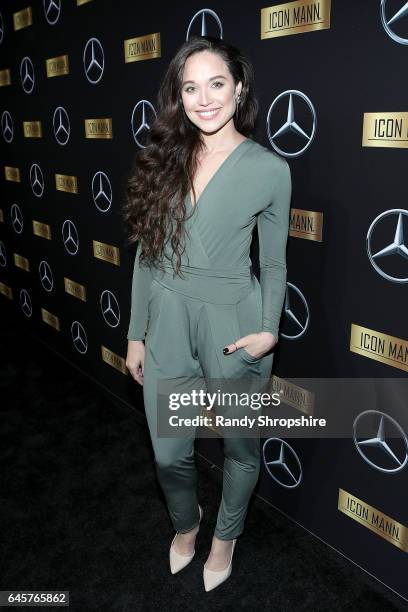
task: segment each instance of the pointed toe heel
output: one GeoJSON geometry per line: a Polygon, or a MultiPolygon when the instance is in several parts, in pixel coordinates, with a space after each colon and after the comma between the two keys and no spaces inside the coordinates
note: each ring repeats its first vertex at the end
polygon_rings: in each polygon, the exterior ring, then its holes
{"type": "Polygon", "coordinates": [[[236,542],[236,539],[233,539],[230,561],[228,565],[225,569],[217,571],[207,569],[204,564],[203,573],[203,578],[205,590],[207,592],[215,588],[228,579],[231,574],[232,568],[232,560],[235,546],[236,542]]]}
{"type": "MultiPolygon", "coordinates": [[[[192,560],[195,554],[195,549],[192,555],[184,555],[177,553],[173,546],[175,540],[178,534],[178,531],[174,537],[171,543],[169,554],[170,568],[172,575],[178,572],[189,564],[192,560]]],[[[199,504],[199,511],[200,515],[199,524],[201,522],[203,511],[199,504]]]]}

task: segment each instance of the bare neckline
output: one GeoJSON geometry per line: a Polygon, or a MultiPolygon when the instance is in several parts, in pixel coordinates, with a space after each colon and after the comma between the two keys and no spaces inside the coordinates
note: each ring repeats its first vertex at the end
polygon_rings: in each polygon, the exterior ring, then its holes
{"type": "Polygon", "coordinates": [[[252,142],[251,138],[247,138],[241,141],[227,156],[216,170],[212,175],[202,191],[195,205],[193,205],[191,190],[189,190],[188,196],[191,207],[194,209],[196,208],[210,185],[216,177],[220,172],[227,164],[238,150],[243,144],[248,142],[248,141],[252,142]]]}

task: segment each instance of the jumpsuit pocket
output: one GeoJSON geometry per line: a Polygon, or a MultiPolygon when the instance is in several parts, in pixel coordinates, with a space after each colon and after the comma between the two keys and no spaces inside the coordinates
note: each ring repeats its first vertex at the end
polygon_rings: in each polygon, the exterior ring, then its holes
{"type": "Polygon", "coordinates": [[[256,357],[252,355],[243,347],[239,349],[238,350],[238,354],[246,361],[250,363],[255,363],[261,360],[263,358],[261,357],[256,357]]]}
{"type": "MultiPolygon", "coordinates": [[[[251,292],[244,298],[236,304],[237,338],[245,336],[250,334],[259,332],[261,330],[262,322],[262,300],[260,287],[257,283],[251,292]]],[[[243,347],[238,349],[236,352],[241,359],[247,363],[254,364],[259,363],[262,359],[262,357],[256,357],[252,355],[243,347]]]]}

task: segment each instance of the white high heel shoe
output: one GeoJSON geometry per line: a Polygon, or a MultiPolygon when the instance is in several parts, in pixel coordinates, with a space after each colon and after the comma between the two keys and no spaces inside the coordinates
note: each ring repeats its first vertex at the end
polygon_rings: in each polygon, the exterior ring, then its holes
{"type": "MultiPolygon", "coordinates": [[[[182,569],[191,562],[195,554],[195,549],[192,555],[183,555],[179,553],[174,549],[173,544],[178,534],[178,531],[174,537],[171,544],[169,554],[170,565],[171,573],[174,574],[182,569]]],[[[200,515],[199,522],[200,524],[203,514],[203,510],[199,504],[199,511],[200,515]]]]}
{"type": "Polygon", "coordinates": [[[223,582],[230,576],[232,569],[232,559],[236,542],[236,537],[233,541],[230,561],[228,565],[225,569],[217,571],[207,569],[204,564],[203,575],[204,585],[206,591],[209,591],[220,585],[223,582]]]}

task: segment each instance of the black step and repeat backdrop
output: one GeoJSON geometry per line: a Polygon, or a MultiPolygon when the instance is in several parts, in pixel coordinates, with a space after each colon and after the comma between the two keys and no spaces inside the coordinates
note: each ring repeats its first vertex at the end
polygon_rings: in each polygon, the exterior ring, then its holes
{"type": "MultiPolygon", "coordinates": [[[[292,2],[265,7],[263,3],[218,1],[204,6],[196,2],[141,4],[119,1],[52,0],[29,2],[2,2],[0,22],[1,203],[0,210],[0,297],[4,317],[10,307],[19,313],[21,325],[113,393],[143,412],[142,392],[127,373],[125,364],[134,250],[126,248],[120,214],[124,185],[133,154],[144,142],[155,113],[157,87],[177,46],[193,34],[219,36],[243,49],[254,63],[260,107],[255,139],[287,159],[291,167],[293,188],[288,255],[288,281],[281,331],[271,382],[281,389],[297,413],[313,415],[313,397],[306,379],[370,380],[356,417],[349,422],[350,437],[319,439],[271,436],[262,440],[262,469],[258,494],[407,599],[408,485],[407,399],[403,392],[408,370],[407,293],[408,270],[406,183],[408,112],[405,83],[408,48],[408,11],[403,0],[292,2]],[[396,417],[393,409],[396,402],[404,409],[396,417]],[[294,382],[289,377],[304,377],[305,385],[294,382]]],[[[214,440],[198,440],[201,451],[216,463],[223,461],[214,440]]],[[[326,412],[339,413],[334,384],[326,412]]]]}

